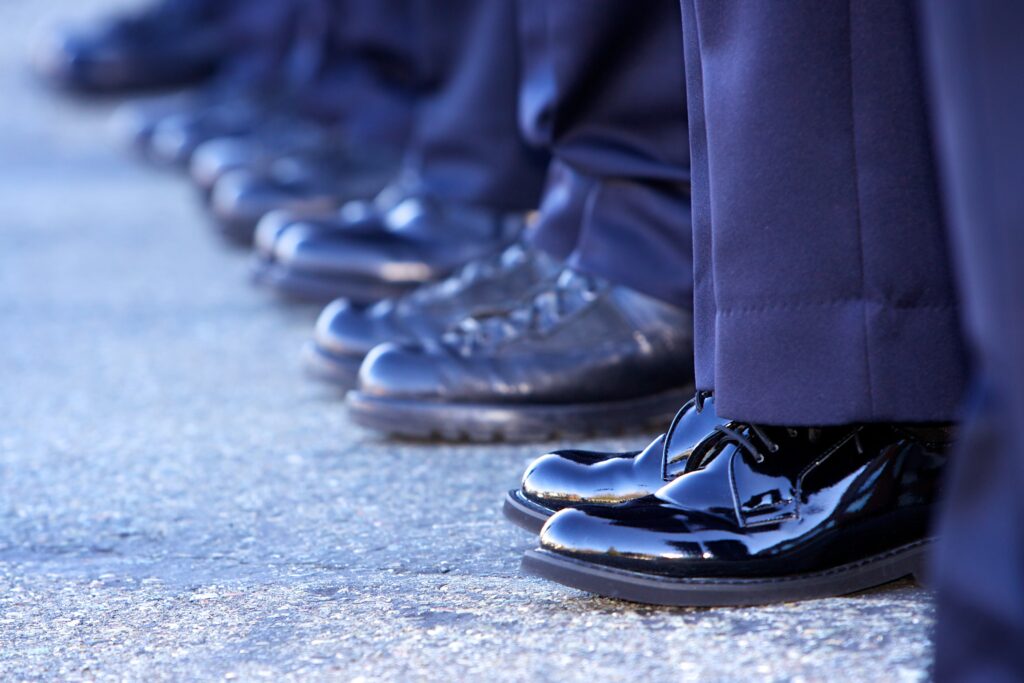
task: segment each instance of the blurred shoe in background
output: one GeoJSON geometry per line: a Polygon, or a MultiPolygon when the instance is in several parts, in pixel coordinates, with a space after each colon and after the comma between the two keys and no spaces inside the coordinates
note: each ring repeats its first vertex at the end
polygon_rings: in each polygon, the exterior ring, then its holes
{"type": "Polygon", "coordinates": [[[56,31],[36,49],[33,62],[37,74],[52,84],[70,91],[91,94],[130,94],[142,91],[196,85],[212,77],[229,61],[247,50],[264,42],[280,23],[279,10],[285,4],[277,0],[249,3],[242,0],[158,0],[138,10],[107,16],[85,25],[56,31]]]}
{"type": "Polygon", "coordinates": [[[356,304],[366,304],[401,295],[424,284],[441,280],[469,261],[500,251],[518,238],[526,224],[526,212],[510,212],[484,206],[472,206],[441,200],[406,186],[401,181],[384,189],[373,202],[352,202],[331,216],[301,218],[291,221],[279,214],[269,216],[257,229],[255,279],[289,297],[325,303],[342,297],[356,304]]]}
{"type": "Polygon", "coordinates": [[[186,167],[196,149],[206,141],[228,137],[282,139],[286,150],[319,134],[321,128],[342,128],[363,142],[402,147],[408,130],[414,91],[419,87],[418,67],[410,41],[398,45],[391,34],[402,29],[406,18],[401,5],[382,7],[365,6],[350,0],[262,0],[258,3],[243,3],[234,10],[235,22],[250,27],[259,37],[231,54],[212,80],[193,93],[126,105],[118,115],[120,134],[146,158],[167,165],[186,167]]]}
{"type": "Polygon", "coordinates": [[[360,364],[372,348],[386,342],[412,343],[437,337],[450,325],[479,311],[506,306],[507,302],[521,299],[532,289],[554,278],[560,270],[557,261],[520,241],[501,252],[470,261],[446,279],[419,287],[402,296],[383,300],[368,307],[359,306],[345,299],[334,300],[319,316],[313,339],[304,348],[304,358],[309,374],[347,389],[356,387],[360,364]]]}
{"type": "Polygon", "coordinates": [[[217,181],[232,171],[241,170],[260,172],[267,170],[278,158],[289,156],[296,157],[321,154],[339,145],[343,148],[348,146],[344,139],[345,133],[339,126],[310,126],[299,125],[264,131],[260,136],[225,137],[216,138],[200,144],[193,153],[189,168],[189,174],[204,203],[211,200],[217,181]]]}
{"type": "MultiPolygon", "coordinates": [[[[210,197],[210,206],[217,227],[223,235],[240,244],[251,245],[258,222],[268,213],[281,210],[304,216],[334,212],[348,201],[376,196],[395,175],[400,160],[390,149],[356,150],[343,136],[322,134],[318,145],[274,156],[273,147],[283,148],[288,142],[281,140],[287,133],[279,137],[268,135],[252,138],[248,147],[248,165],[228,172],[216,181],[210,197]]],[[[229,166],[225,159],[237,161],[242,155],[229,156],[220,154],[219,167],[229,166]]],[[[229,140],[212,141],[225,145],[229,140]]]]}

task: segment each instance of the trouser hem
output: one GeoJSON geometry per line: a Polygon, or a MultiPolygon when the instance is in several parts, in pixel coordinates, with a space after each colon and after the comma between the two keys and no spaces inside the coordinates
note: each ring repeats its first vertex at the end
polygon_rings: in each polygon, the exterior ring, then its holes
{"type": "Polygon", "coordinates": [[[856,299],[820,303],[719,309],[716,314],[714,384],[717,411],[724,417],[757,423],[787,425],[829,425],[862,422],[941,422],[955,420],[967,379],[965,356],[960,333],[957,307],[950,305],[904,306],[856,299]]]}

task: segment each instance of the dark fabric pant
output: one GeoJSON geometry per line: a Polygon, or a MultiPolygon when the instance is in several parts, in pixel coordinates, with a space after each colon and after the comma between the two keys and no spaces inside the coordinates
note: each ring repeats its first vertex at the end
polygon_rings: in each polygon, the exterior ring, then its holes
{"type": "Polygon", "coordinates": [[[296,37],[285,60],[292,80],[298,82],[298,103],[304,113],[341,127],[356,146],[399,151],[405,149],[413,119],[413,111],[422,75],[418,73],[418,53],[412,37],[415,33],[410,0],[292,0],[300,9],[293,32],[296,37]]]}
{"type": "Polygon", "coordinates": [[[412,9],[408,0],[376,0],[370,3],[359,0],[319,0],[309,3],[297,32],[316,35],[317,27],[328,30],[326,49],[318,54],[312,49],[298,46],[291,58],[291,70],[309,83],[302,89],[301,105],[306,114],[341,126],[355,145],[379,147],[397,151],[404,150],[408,141],[419,82],[417,52],[410,38],[414,33],[412,9]]]}
{"type": "Polygon", "coordinates": [[[885,2],[800,2],[764,4],[683,0],[688,66],[689,81],[694,164],[696,276],[702,384],[716,389],[719,410],[742,419],[787,422],[953,418],[968,369],[961,345],[973,350],[973,379],[961,441],[944,502],[933,575],[940,593],[935,678],[953,681],[1017,681],[1024,677],[1024,402],[1024,156],[1023,6],[1009,0],[920,3],[936,130],[928,131],[912,4],[885,2]],[[801,289],[860,307],[859,322],[832,319],[829,309],[800,299],[801,289]],[[773,323],[785,323],[790,310],[803,341],[780,334],[793,350],[780,349],[758,318],[784,309],[773,323]],[[928,157],[930,132],[942,163],[946,216],[940,217],[928,157]],[[863,370],[820,362],[838,349],[864,361],[863,370]],[[955,310],[953,263],[966,335],[946,313],[955,310]],[[880,407],[879,388],[903,384],[880,407]],[[831,333],[803,315],[822,311],[831,333]],[[897,368],[876,355],[887,348],[902,363],[897,368]],[[917,317],[932,318],[926,331],[917,329],[917,317]],[[753,317],[745,329],[730,320],[753,317]]]}
{"type": "Polygon", "coordinates": [[[639,7],[634,0],[520,0],[518,7],[523,76],[519,99],[519,117],[524,134],[531,143],[551,151],[553,159],[533,242],[575,268],[689,309],[692,304],[692,269],[689,215],[689,154],[679,9],[676,0],[650,0],[639,7]]]}
{"type": "Polygon", "coordinates": [[[255,91],[284,100],[301,115],[344,130],[355,144],[390,149],[396,154],[406,146],[417,86],[417,47],[409,36],[414,35],[411,0],[298,0],[180,0],[206,12],[207,19],[227,25],[229,57],[222,66],[212,88],[221,91],[237,90],[243,96],[255,91]]]}
{"type": "Polygon", "coordinates": [[[694,188],[695,313],[697,388],[714,391],[721,415],[767,424],[818,425],[870,421],[944,421],[954,419],[966,383],[967,365],[934,168],[912,2],[888,0],[791,0],[782,4],[736,0],[683,0],[694,188]]]}
{"type": "Polygon", "coordinates": [[[184,10],[195,12],[206,21],[214,22],[223,27],[226,52],[230,56],[220,65],[218,86],[230,87],[237,85],[247,86],[272,81],[279,86],[286,80],[282,67],[287,53],[297,36],[297,24],[300,19],[320,10],[320,4],[327,5],[335,0],[267,0],[258,4],[242,0],[180,0],[179,6],[184,10]]]}
{"type": "Polygon", "coordinates": [[[242,84],[260,81],[298,106],[301,112],[336,124],[357,144],[403,148],[403,180],[438,199],[515,211],[536,209],[547,170],[548,155],[527,145],[520,134],[517,117],[519,75],[516,6],[512,0],[265,0],[190,0],[226,11],[250,44],[238,48],[238,57],[227,66],[222,80],[242,84]]]}
{"type": "Polygon", "coordinates": [[[967,334],[975,355],[976,378],[968,406],[969,417],[948,490],[935,566],[939,613],[936,648],[936,679],[946,681],[1019,681],[1024,679],[1024,470],[1024,204],[1024,42],[1024,5],[1013,0],[972,0],[968,2],[920,2],[920,7],[947,207],[947,215],[959,271],[967,334]]]}
{"type": "Polygon", "coordinates": [[[519,77],[516,6],[512,1],[446,0],[411,0],[414,29],[410,37],[418,46],[418,61],[426,84],[416,105],[405,165],[406,173],[417,175],[427,192],[444,200],[485,205],[504,210],[529,210],[537,208],[549,156],[527,145],[520,134],[517,119],[517,100],[519,77]]]}

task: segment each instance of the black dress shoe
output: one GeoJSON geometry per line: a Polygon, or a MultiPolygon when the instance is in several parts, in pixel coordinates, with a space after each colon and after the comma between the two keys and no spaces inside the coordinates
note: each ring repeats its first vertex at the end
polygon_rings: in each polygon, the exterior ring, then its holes
{"type": "Polygon", "coordinates": [[[325,303],[337,298],[345,298],[356,304],[366,304],[401,295],[421,285],[443,279],[467,262],[499,251],[518,238],[525,225],[526,214],[504,212],[485,207],[458,205],[406,190],[399,184],[384,189],[373,202],[355,202],[345,205],[334,216],[299,220],[282,226],[277,215],[270,218],[273,227],[257,229],[257,281],[269,285],[286,296],[325,303]]]}
{"type": "Polygon", "coordinates": [[[524,571],[605,596],[646,603],[697,606],[758,604],[842,595],[876,586],[910,575],[921,576],[930,543],[929,527],[952,437],[952,429],[944,426],[907,426],[880,424],[819,428],[762,427],[735,423],[717,429],[711,444],[689,460],[685,473],[653,495],[615,506],[586,506],[557,512],[542,529],[539,548],[524,555],[524,571]]]}
{"type": "Polygon", "coordinates": [[[272,131],[259,130],[259,134],[237,137],[215,138],[200,144],[193,153],[190,163],[190,176],[204,200],[208,201],[218,180],[234,170],[265,172],[276,159],[288,156],[302,156],[320,153],[324,150],[337,148],[340,144],[341,133],[326,125],[299,125],[272,131]]]}
{"type": "Polygon", "coordinates": [[[716,415],[712,399],[700,395],[681,409],[667,432],[656,439],[642,451],[612,453],[575,450],[563,450],[541,456],[529,466],[523,476],[520,488],[509,492],[504,502],[503,511],[507,519],[528,531],[539,532],[544,523],[558,510],[585,505],[614,505],[651,495],[683,473],[688,459],[700,453],[717,426],[728,423],[716,415]]]}
{"type": "MultiPolygon", "coordinates": [[[[374,198],[349,201],[329,216],[320,215],[310,216],[290,211],[276,210],[264,216],[258,223],[253,245],[255,254],[254,270],[258,282],[270,282],[263,277],[274,265],[274,254],[280,237],[294,224],[307,222],[311,219],[316,219],[315,225],[324,231],[345,230],[363,231],[382,228],[385,215],[414,193],[414,185],[406,181],[405,176],[400,175],[398,180],[387,185],[374,198]]],[[[330,297],[325,303],[337,297],[330,297]]]]}
{"type": "Polygon", "coordinates": [[[233,241],[251,245],[257,224],[267,213],[282,210],[306,216],[329,214],[347,202],[357,199],[373,198],[395,176],[399,160],[384,153],[356,152],[336,142],[331,145],[326,140],[320,148],[284,155],[266,162],[265,166],[231,171],[217,181],[212,194],[210,206],[220,232],[233,241]]]}
{"type": "Polygon", "coordinates": [[[143,150],[145,157],[161,165],[188,168],[195,151],[206,141],[224,138],[244,138],[266,136],[314,134],[321,124],[302,118],[288,101],[266,95],[258,90],[238,93],[229,89],[198,98],[180,105],[177,111],[153,112],[147,148],[143,150]]]}
{"type": "Polygon", "coordinates": [[[355,423],[395,435],[419,438],[439,437],[452,440],[541,440],[561,435],[616,433],[655,425],[666,426],[680,404],[693,395],[692,314],[623,287],[615,286],[567,269],[551,284],[518,307],[466,319],[429,344],[402,346],[387,343],[372,350],[360,368],[359,389],[346,398],[355,423]]]}
{"type": "Polygon", "coordinates": [[[350,229],[360,233],[370,230],[382,230],[383,215],[407,196],[405,191],[393,184],[384,188],[375,198],[367,200],[353,200],[345,204],[338,210],[325,215],[321,212],[306,213],[278,209],[267,214],[258,222],[253,240],[253,252],[252,279],[256,285],[268,287],[286,297],[297,301],[327,304],[337,298],[335,285],[328,279],[291,272],[276,262],[275,252],[280,237],[293,225],[304,224],[309,229],[326,231],[350,229]]]}
{"type": "Polygon", "coordinates": [[[504,306],[521,298],[533,288],[555,277],[559,271],[558,262],[541,252],[518,242],[499,253],[472,260],[446,279],[421,286],[400,297],[383,300],[369,307],[359,307],[344,299],[333,301],[321,314],[316,325],[314,338],[304,350],[307,368],[312,375],[347,388],[355,387],[361,362],[373,347],[386,342],[410,343],[439,336],[449,326],[479,310],[504,306]]]}
{"type": "Polygon", "coordinates": [[[84,93],[117,93],[189,85],[209,78],[229,55],[239,38],[225,22],[229,3],[206,0],[163,0],[132,14],[114,15],[77,30],[58,33],[36,50],[35,63],[37,72],[55,85],[84,93]]]}
{"type": "Polygon", "coordinates": [[[267,121],[276,117],[278,129],[298,128],[302,121],[296,121],[294,113],[282,111],[279,104],[272,102],[247,84],[217,84],[199,91],[125,104],[115,112],[114,124],[117,135],[144,159],[161,165],[184,167],[189,163],[192,155],[199,146],[210,140],[222,138],[245,138],[253,135],[268,125],[267,121]]]}

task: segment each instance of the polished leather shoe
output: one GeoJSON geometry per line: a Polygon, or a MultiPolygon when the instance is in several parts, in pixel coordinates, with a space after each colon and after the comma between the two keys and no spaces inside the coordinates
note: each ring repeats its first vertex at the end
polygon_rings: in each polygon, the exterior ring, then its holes
{"type": "Polygon", "coordinates": [[[485,207],[461,205],[441,201],[426,195],[407,191],[401,183],[384,188],[374,201],[359,201],[346,204],[334,216],[302,219],[281,225],[280,214],[272,214],[257,230],[255,279],[289,297],[326,303],[337,298],[345,298],[356,304],[366,304],[401,295],[424,284],[443,279],[467,262],[485,255],[496,253],[517,239],[524,228],[527,216],[524,212],[509,213],[485,207]]]}
{"type": "Polygon", "coordinates": [[[615,433],[669,423],[678,406],[693,394],[692,314],[624,287],[565,269],[551,285],[531,295],[520,306],[467,318],[428,344],[412,345],[383,344],[370,352],[360,369],[359,389],[346,397],[351,417],[358,424],[398,436],[460,440],[541,440],[562,435],[615,433]]]}
{"type": "Polygon", "coordinates": [[[49,82],[69,90],[95,94],[118,93],[189,85],[208,79],[229,55],[238,40],[225,23],[226,3],[207,0],[162,0],[134,13],[114,15],[80,28],[58,32],[37,48],[34,58],[35,70],[49,82]]]}
{"type": "Polygon", "coordinates": [[[199,144],[192,155],[189,168],[190,177],[205,201],[210,199],[217,181],[232,171],[241,170],[264,172],[278,159],[288,156],[302,156],[320,153],[324,150],[338,148],[342,134],[328,125],[303,125],[270,132],[261,130],[259,135],[250,135],[238,137],[215,138],[199,144]]]}
{"type": "MultiPolygon", "coordinates": [[[[197,91],[160,97],[124,104],[114,113],[113,124],[116,135],[144,159],[162,165],[183,167],[189,162],[194,151],[206,141],[222,138],[247,138],[260,130],[271,115],[272,104],[245,85],[222,85],[218,84],[197,91]]],[[[276,127],[283,130],[290,128],[285,124],[276,127]]]]}
{"type": "Polygon", "coordinates": [[[210,206],[220,232],[233,241],[250,245],[258,222],[267,214],[280,209],[305,216],[329,214],[351,200],[370,198],[379,193],[397,171],[399,160],[384,153],[355,152],[337,143],[329,146],[325,140],[321,148],[282,155],[259,166],[231,171],[218,180],[213,189],[210,206]]]}
{"type": "Polygon", "coordinates": [[[279,239],[288,229],[300,223],[311,229],[325,232],[351,229],[359,233],[375,229],[383,231],[383,215],[407,195],[393,185],[388,185],[375,198],[368,200],[353,200],[345,204],[337,211],[326,215],[319,211],[311,214],[285,210],[275,210],[267,214],[258,222],[253,240],[252,282],[257,285],[267,287],[291,300],[321,304],[328,304],[337,298],[336,287],[330,279],[291,272],[277,263],[275,253],[279,239]]]}
{"type": "Polygon", "coordinates": [[[558,263],[546,254],[523,243],[516,243],[501,252],[471,261],[444,280],[424,285],[400,297],[383,300],[368,307],[361,307],[343,299],[335,300],[321,314],[316,325],[314,339],[303,349],[307,368],[313,376],[347,388],[355,387],[360,365],[371,348],[386,342],[410,343],[439,336],[450,325],[482,309],[491,309],[518,300],[533,288],[555,277],[559,271],[558,263]]]}
{"type": "Polygon", "coordinates": [[[715,427],[729,423],[716,415],[712,398],[700,394],[679,411],[667,432],[656,439],[642,451],[622,452],[600,452],[581,450],[561,450],[541,456],[528,467],[523,476],[520,487],[507,493],[502,510],[507,519],[530,532],[539,532],[546,520],[561,509],[583,505],[615,505],[651,495],[683,473],[689,458],[700,454],[700,449],[711,443],[707,438],[715,433],[715,427]]]}
{"type": "Polygon", "coordinates": [[[929,528],[954,432],[949,426],[872,424],[817,428],[762,427],[732,422],[718,428],[700,454],[690,456],[683,474],[653,495],[615,506],[583,506],[558,512],[542,528],[539,548],[524,555],[523,570],[594,593],[644,603],[691,606],[746,605],[836,596],[871,588],[906,576],[921,576],[931,541],[929,528]]]}
{"type": "Polygon", "coordinates": [[[360,232],[375,229],[382,229],[386,214],[406,199],[415,195],[415,184],[400,173],[398,179],[384,187],[374,198],[355,200],[345,203],[338,211],[329,216],[318,215],[313,217],[289,211],[276,210],[265,216],[258,224],[253,244],[255,255],[254,268],[259,282],[261,273],[274,264],[274,254],[280,237],[294,224],[307,222],[312,218],[316,218],[315,227],[326,232],[351,229],[360,232]]]}
{"type": "Polygon", "coordinates": [[[161,165],[188,168],[195,151],[205,142],[216,139],[260,137],[288,135],[297,137],[317,134],[320,123],[300,117],[289,102],[268,96],[257,90],[235,94],[230,91],[212,94],[183,104],[175,111],[154,112],[150,128],[148,147],[143,150],[145,157],[161,165]]]}

